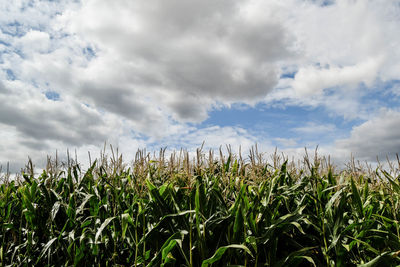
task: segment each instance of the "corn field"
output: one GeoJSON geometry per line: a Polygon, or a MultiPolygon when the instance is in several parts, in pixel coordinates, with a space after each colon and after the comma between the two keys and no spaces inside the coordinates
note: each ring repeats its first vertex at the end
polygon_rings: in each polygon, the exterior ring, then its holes
{"type": "Polygon", "coordinates": [[[304,160],[296,163],[276,153],[267,159],[254,148],[245,159],[231,152],[228,146],[228,152],[215,155],[212,150],[204,154],[200,148],[192,158],[186,151],[176,152],[167,157],[164,149],[155,155],[140,150],[131,164],[126,164],[118,153],[108,157],[104,154],[84,171],[75,159],[62,164],[50,158],[44,171],[36,175],[31,160],[18,178],[12,180],[3,174],[0,190],[0,254],[1,266],[243,266],[396,266],[400,264],[400,185],[399,166],[390,165],[388,169],[365,167],[352,162],[343,170],[338,171],[326,158],[304,156],[304,160]]]}

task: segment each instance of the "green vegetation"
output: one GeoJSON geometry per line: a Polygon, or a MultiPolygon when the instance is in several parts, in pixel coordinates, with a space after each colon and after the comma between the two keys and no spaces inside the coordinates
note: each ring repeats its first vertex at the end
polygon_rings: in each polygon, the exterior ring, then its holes
{"type": "Polygon", "coordinates": [[[4,180],[0,187],[0,266],[93,266],[268,266],[393,266],[400,264],[400,211],[400,179],[398,167],[390,166],[387,171],[381,169],[363,171],[351,163],[346,170],[338,172],[325,159],[315,156],[313,160],[305,157],[303,162],[296,164],[275,153],[268,162],[256,151],[252,150],[246,160],[228,150],[228,154],[215,157],[211,151],[205,155],[199,150],[192,160],[184,150],[167,158],[163,150],[155,157],[140,150],[130,168],[122,162],[122,157],[115,155],[108,159],[104,155],[83,172],[78,163],[70,161],[63,165],[49,159],[47,168],[39,175],[35,175],[31,161],[19,179],[4,180]]]}

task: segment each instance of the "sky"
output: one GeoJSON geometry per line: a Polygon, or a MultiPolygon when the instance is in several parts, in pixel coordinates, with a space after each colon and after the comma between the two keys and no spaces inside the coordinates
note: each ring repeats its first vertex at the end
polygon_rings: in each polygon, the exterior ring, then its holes
{"type": "Polygon", "coordinates": [[[29,155],[39,167],[47,156],[74,150],[84,163],[89,152],[97,156],[105,143],[115,146],[130,161],[138,148],[153,151],[166,147],[170,150],[184,148],[192,152],[204,142],[205,149],[214,149],[230,144],[235,151],[240,147],[243,153],[256,143],[260,151],[271,154],[276,148],[288,155],[304,155],[304,148],[314,149],[338,162],[346,161],[352,156],[359,160],[373,162],[378,158],[394,158],[400,147],[400,0],[239,0],[152,0],[142,1],[120,0],[0,0],[0,165],[10,164],[11,171],[17,171],[25,165],[29,155]]]}

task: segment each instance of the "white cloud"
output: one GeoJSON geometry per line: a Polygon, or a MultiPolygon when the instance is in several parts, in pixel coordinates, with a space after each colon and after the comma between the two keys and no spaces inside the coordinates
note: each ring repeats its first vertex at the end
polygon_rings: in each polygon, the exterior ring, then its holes
{"type": "Polygon", "coordinates": [[[321,106],[328,110],[333,116],[342,116],[347,119],[367,119],[370,113],[378,111],[382,104],[372,103],[365,105],[364,99],[370,92],[382,89],[375,86],[377,81],[399,80],[400,58],[400,52],[394,48],[400,45],[400,38],[397,32],[400,25],[400,8],[399,1],[380,1],[376,0],[362,1],[338,0],[327,6],[321,6],[321,1],[289,1],[285,7],[288,11],[286,23],[286,29],[294,35],[293,48],[296,52],[298,58],[291,58],[293,64],[297,67],[294,79],[286,78],[280,80],[276,90],[266,97],[266,101],[270,103],[281,101],[290,105],[296,105],[316,107],[321,106]],[[287,9],[294,4],[297,8],[287,9]]]}
{"type": "Polygon", "coordinates": [[[281,147],[287,148],[288,147],[297,147],[299,145],[297,140],[293,138],[274,138],[274,139],[280,146],[281,147]]]}
{"type": "Polygon", "coordinates": [[[353,153],[355,157],[368,160],[375,160],[377,156],[384,160],[386,156],[393,157],[396,153],[400,153],[400,112],[395,110],[382,110],[380,114],[356,127],[354,127],[349,138],[338,140],[335,145],[340,149],[343,149],[353,153]]]}
{"type": "Polygon", "coordinates": [[[303,126],[293,128],[293,131],[303,134],[330,134],[336,130],[336,126],[333,124],[318,124],[311,122],[303,126]]]}
{"type": "Polygon", "coordinates": [[[306,67],[302,68],[297,72],[292,85],[295,92],[301,96],[308,96],[314,94],[322,94],[324,89],[341,86],[347,86],[351,88],[357,88],[362,81],[365,85],[370,87],[373,83],[377,76],[379,68],[381,67],[383,59],[379,58],[372,58],[364,61],[353,66],[320,68],[312,67],[306,67]]]}
{"type": "MultiPolygon", "coordinates": [[[[169,112],[172,118],[181,121],[203,121],[207,116],[207,111],[217,103],[229,104],[234,102],[257,103],[273,88],[277,81],[278,67],[275,62],[288,54],[285,34],[279,20],[263,18],[255,23],[240,11],[247,3],[227,1],[200,1],[188,3],[181,1],[132,2],[123,0],[113,2],[112,7],[104,1],[86,1],[79,10],[67,12],[59,19],[60,25],[64,24],[71,34],[75,34],[97,48],[96,54],[98,58],[90,63],[84,71],[86,77],[97,76],[100,71],[104,74],[100,80],[90,82],[100,84],[108,91],[108,86],[104,86],[104,80],[119,81],[113,88],[125,87],[131,93],[133,98],[141,102],[146,98],[156,102],[158,107],[169,112]]],[[[100,99],[93,99],[95,104],[102,105],[100,99]]],[[[117,99],[112,105],[121,104],[117,99]]]]}
{"type": "Polygon", "coordinates": [[[322,66],[334,63],[340,66],[354,65],[365,60],[367,58],[393,52],[384,50],[389,45],[386,41],[394,39],[387,27],[394,25],[398,23],[395,12],[389,14],[388,10],[399,10],[396,1],[385,2],[385,5],[380,1],[362,1],[338,0],[332,5],[322,7],[318,5],[308,4],[298,5],[294,11],[290,22],[294,29],[296,35],[297,45],[298,49],[302,51],[301,56],[316,63],[320,63],[322,66]]]}
{"type": "Polygon", "coordinates": [[[54,101],[47,99],[44,95],[32,88],[28,91],[25,84],[17,82],[9,82],[5,86],[5,90],[0,91],[0,100],[3,104],[0,107],[0,123],[9,126],[14,127],[18,135],[27,139],[31,139],[42,143],[43,147],[46,147],[46,141],[53,140],[61,140],[67,144],[74,145],[92,144],[97,142],[101,142],[107,138],[107,134],[111,132],[114,127],[119,127],[118,123],[113,123],[109,115],[105,116],[94,110],[76,101],[72,102],[54,101]]]}
{"type": "Polygon", "coordinates": [[[40,31],[32,30],[28,31],[25,35],[18,39],[16,41],[13,45],[16,49],[21,49],[24,54],[32,55],[34,53],[43,53],[48,52],[48,51],[50,47],[50,37],[48,33],[40,31]]]}
{"type": "MultiPolygon", "coordinates": [[[[258,0],[241,1],[213,0],[188,2],[180,0],[162,1],[95,0],[81,1],[21,1],[3,1],[0,5],[0,91],[1,108],[0,121],[5,139],[10,144],[16,144],[18,151],[41,153],[59,147],[93,148],[107,140],[128,147],[169,141],[174,145],[193,147],[205,140],[213,147],[228,143],[241,144],[247,147],[261,140],[269,148],[268,142],[244,129],[218,126],[200,129],[193,125],[205,120],[213,108],[240,103],[252,105],[261,101],[275,104],[323,107],[333,116],[342,116],[347,119],[361,118],[367,120],[380,106],[364,105],[361,99],[371,91],[376,80],[388,81],[399,78],[400,70],[399,1],[361,1],[339,0],[328,6],[321,6],[321,1],[279,0],[266,1],[258,0]],[[56,92],[61,97],[57,102],[45,98],[45,92],[56,92]],[[294,79],[279,79],[280,74],[290,71],[296,72],[294,79]]],[[[310,125],[296,128],[299,133],[333,131],[333,125],[310,125]]],[[[0,152],[3,160],[7,155],[20,159],[25,152],[0,152]]],[[[278,138],[274,140],[295,146],[297,140],[278,138]]],[[[338,142],[357,150],[355,141],[338,142]]],[[[359,128],[354,128],[352,135],[357,136],[359,128]]]]}

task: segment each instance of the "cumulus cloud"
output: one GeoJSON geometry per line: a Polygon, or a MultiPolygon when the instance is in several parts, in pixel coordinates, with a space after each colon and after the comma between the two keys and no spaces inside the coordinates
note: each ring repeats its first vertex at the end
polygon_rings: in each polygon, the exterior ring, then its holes
{"type": "Polygon", "coordinates": [[[13,43],[14,47],[21,50],[24,54],[31,55],[35,52],[42,53],[48,52],[48,51],[50,47],[50,37],[48,33],[40,31],[34,30],[30,30],[30,31],[25,34],[25,35],[18,39],[13,43]]]}
{"type": "Polygon", "coordinates": [[[301,96],[307,96],[313,94],[322,94],[324,89],[329,89],[334,87],[345,86],[352,88],[357,88],[359,83],[363,83],[367,86],[371,86],[376,78],[378,73],[378,71],[382,64],[382,58],[375,59],[369,59],[354,66],[336,67],[321,68],[311,67],[306,67],[302,68],[297,72],[292,85],[295,92],[301,96]]]}
{"type": "MultiPolygon", "coordinates": [[[[112,8],[104,1],[86,1],[79,10],[69,12],[60,17],[60,26],[64,21],[66,28],[72,34],[76,34],[97,48],[97,59],[90,63],[85,70],[89,75],[99,69],[104,70],[104,79],[120,81],[115,87],[126,86],[136,100],[150,99],[157,102],[158,107],[169,111],[174,119],[182,121],[201,121],[207,117],[207,111],[216,103],[230,104],[234,102],[257,103],[277,84],[279,67],[274,62],[288,55],[287,40],[280,21],[272,18],[254,22],[241,11],[247,3],[220,0],[216,1],[199,1],[188,3],[184,1],[129,2],[131,1],[113,1],[112,8]],[[187,111],[188,102],[196,112],[187,111]],[[118,73],[119,79],[114,78],[112,73],[118,73]]],[[[112,105],[125,105],[116,98],[112,105]]],[[[103,104],[95,99],[95,103],[103,104]]]]}
{"type": "Polygon", "coordinates": [[[377,56],[388,53],[395,53],[391,50],[386,50],[394,40],[392,36],[394,30],[393,26],[398,24],[398,1],[387,2],[384,6],[381,1],[359,1],[339,0],[328,6],[323,6],[308,4],[301,6],[295,12],[298,14],[292,17],[292,23],[296,37],[298,50],[302,50],[302,56],[316,63],[320,63],[323,66],[327,64],[330,65],[334,62],[340,66],[346,66],[353,65],[366,60],[366,58],[377,56]]]}
{"type": "Polygon", "coordinates": [[[2,82],[0,80],[0,94],[3,94],[8,92],[8,91],[2,82]]]}
{"type": "Polygon", "coordinates": [[[278,143],[280,147],[297,147],[298,145],[298,143],[296,139],[292,138],[274,138],[274,140],[278,143]]]}
{"type": "Polygon", "coordinates": [[[185,144],[189,144],[189,148],[195,148],[199,146],[204,141],[206,147],[211,148],[217,148],[222,145],[232,145],[237,149],[240,144],[244,150],[248,149],[259,141],[263,142],[255,136],[251,134],[246,130],[242,128],[238,127],[230,127],[212,126],[205,128],[199,129],[195,131],[190,131],[189,133],[179,137],[176,141],[176,145],[179,147],[181,143],[185,144]]]}
{"type": "Polygon", "coordinates": [[[311,122],[310,122],[303,126],[293,128],[293,131],[303,134],[330,134],[336,130],[336,126],[333,124],[318,124],[311,122]]]}
{"type": "MultiPolygon", "coordinates": [[[[9,87],[5,89],[10,92],[6,94],[0,92],[0,100],[2,104],[0,107],[0,124],[11,126],[26,140],[34,140],[42,143],[43,148],[46,148],[46,141],[53,140],[62,140],[67,144],[78,146],[85,144],[92,144],[107,139],[107,133],[111,133],[106,128],[106,118],[96,111],[87,107],[81,103],[75,102],[70,103],[62,102],[57,102],[47,99],[44,94],[37,93],[33,90],[27,92],[25,88],[20,92],[18,86],[27,86],[16,82],[9,82],[9,87]],[[18,93],[10,93],[14,91],[18,93]]],[[[36,149],[38,144],[31,142],[26,142],[26,145],[33,144],[32,149],[36,149]]]]}
{"type": "MultiPolygon", "coordinates": [[[[342,116],[347,120],[362,119],[366,122],[353,129],[351,137],[337,143],[342,148],[352,148],[365,156],[373,150],[356,142],[361,128],[378,123],[376,119],[369,121],[370,113],[382,108],[376,103],[365,104],[365,97],[371,92],[377,93],[376,80],[387,82],[400,79],[400,40],[398,36],[400,1],[359,1],[341,0],[333,1],[273,0],[269,1],[257,0],[240,1],[220,0],[188,1],[180,0],[162,1],[95,0],[81,1],[34,1],[22,0],[2,2],[0,10],[0,102],[0,122],[3,138],[10,144],[17,144],[17,150],[35,154],[68,146],[92,149],[107,140],[129,147],[166,143],[192,147],[205,140],[211,145],[219,146],[223,143],[251,145],[261,140],[269,149],[270,143],[242,128],[217,126],[198,128],[199,123],[207,119],[210,111],[217,107],[229,107],[235,103],[254,105],[259,102],[325,108],[331,116],[342,116]]],[[[334,132],[333,126],[310,124],[293,130],[298,134],[321,133],[334,132]]],[[[8,155],[20,159],[23,153],[3,150],[0,154],[3,160],[8,155]]],[[[296,139],[276,137],[275,141],[283,143],[286,139],[291,146],[302,145],[296,139]]],[[[398,94],[398,90],[392,87],[393,94],[398,94]]],[[[378,137],[370,134],[371,141],[378,137]]]]}
{"type": "Polygon", "coordinates": [[[363,158],[367,160],[375,160],[377,156],[383,159],[387,156],[390,157],[394,157],[396,153],[400,153],[400,112],[395,110],[382,110],[379,115],[376,116],[358,126],[354,127],[352,130],[349,138],[336,141],[336,146],[340,149],[344,149],[353,153],[356,158],[363,158]]]}
{"type": "Polygon", "coordinates": [[[366,119],[371,112],[376,112],[382,107],[382,103],[373,103],[364,99],[372,92],[378,93],[382,88],[376,86],[377,81],[390,81],[399,79],[400,53],[395,47],[400,45],[400,39],[396,33],[400,23],[400,19],[398,15],[400,10],[399,1],[382,2],[373,0],[367,1],[359,1],[337,0],[324,5],[325,1],[293,1],[288,6],[301,3],[289,13],[286,25],[289,32],[293,33],[294,37],[293,47],[297,54],[297,58],[291,58],[293,65],[289,65],[293,71],[288,77],[283,67],[283,77],[274,91],[265,98],[267,102],[283,101],[289,105],[297,105],[315,107],[323,107],[336,116],[342,116],[347,119],[366,119]]]}

